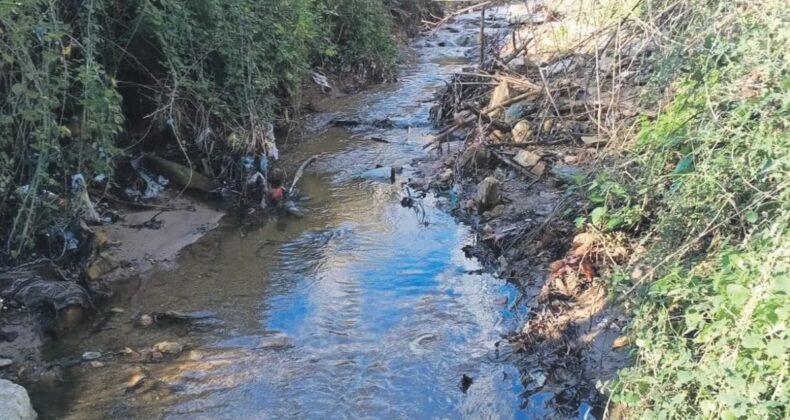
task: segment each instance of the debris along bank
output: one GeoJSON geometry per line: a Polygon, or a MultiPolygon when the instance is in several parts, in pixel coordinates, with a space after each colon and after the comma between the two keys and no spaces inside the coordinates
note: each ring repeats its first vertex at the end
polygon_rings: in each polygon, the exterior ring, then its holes
{"type": "Polygon", "coordinates": [[[426,177],[414,184],[448,193],[456,214],[476,227],[480,246],[474,249],[504,276],[523,286],[530,312],[529,320],[509,340],[525,356],[525,384],[534,393],[549,390],[558,406],[575,411],[577,398],[599,398],[604,412],[615,417],[780,418],[787,415],[787,266],[789,180],[786,101],[787,37],[779,34],[788,15],[782,2],[765,1],[745,6],[729,2],[574,2],[528,2],[528,12],[508,35],[491,41],[478,65],[458,74],[441,95],[433,116],[443,129],[428,143],[436,158],[422,164],[426,177]]]}
{"type": "MultiPolygon", "coordinates": [[[[479,242],[468,251],[478,256],[501,275],[519,285],[530,314],[522,329],[510,335],[510,345],[523,355],[525,386],[530,394],[549,393],[559,413],[577,413],[582,401],[600,401],[595,383],[615,378],[617,370],[625,365],[628,350],[622,330],[627,319],[620,311],[608,305],[608,290],[602,279],[613,264],[625,263],[630,257],[625,247],[603,237],[596,228],[584,233],[582,219],[588,202],[581,190],[589,185],[589,174],[608,144],[643,113],[636,100],[648,77],[649,57],[655,47],[628,31],[627,14],[610,16],[590,5],[548,1],[513,4],[508,29],[503,30],[490,13],[480,28],[486,38],[479,63],[456,74],[439,95],[431,114],[440,131],[425,144],[433,156],[420,164],[424,177],[411,182],[413,187],[434,190],[449,196],[452,213],[475,228],[479,242]]],[[[601,215],[593,212],[587,222],[600,227],[601,215]]],[[[614,228],[616,220],[606,220],[614,228]]],[[[429,30],[442,31],[441,25],[429,30]]]]}

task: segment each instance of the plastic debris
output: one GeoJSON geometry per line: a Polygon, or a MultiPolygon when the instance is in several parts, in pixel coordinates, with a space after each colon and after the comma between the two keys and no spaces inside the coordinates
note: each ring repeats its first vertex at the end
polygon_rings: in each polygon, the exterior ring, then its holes
{"type": "Polygon", "coordinates": [[[311,77],[314,83],[321,87],[322,91],[331,90],[332,88],[327,77],[319,73],[315,72],[311,72],[311,77]]]}
{"type": "Polygon", "coordinates": [[[253,166],[255,160],[253,156],[249,155],[243,157],[242,162],[243,167],[247,170],[251,170],[253,166]]]}
{"type": "Polygon", "coordinates": [[[74,192],[82,190],[85,186],[86,185],[84,177],[82,174],[79,173],[71,176],[71,187],[74,192]]]}
{"type": "MultiPolygon", "coordinates": [[[[158,197],[166,186],[170,183],[168,179],[161,175],[155,178],[154,176],[143,169],[142,164],[142,157],[140,157],[131,161],[132,167],[137,171],[139,176],[146,182],[146,189],[142,196],[143,199],[150,199],[158,197]]],[[[140,196],[139,192],[138,192],[128,188],[124,192],[131,198],[136,198],[140,196]]]]}
{"type": "Polygon", "coordinates": [[[504,116],[504,121],[509,124],[513,123],[517,121],[524,115],[525,111],[525,107],[523,103],[515,103],[506,109],[504,116]]]}
{"type": "Polygon", "coordinates": [[[268,165],[269,167],[268,159],[265,155],[261,155],[259,159],[259,166],[260,170],[263,174],[267,174],[268,172],[268,165]]]}
{"type": "Polygon", "coordinates": [[[274,127],[270,122],[265,125],[264,139],[264,143],[266,148],[266,154],[275,160],[279,160],[279,152],[275,143],[274,127]]]}

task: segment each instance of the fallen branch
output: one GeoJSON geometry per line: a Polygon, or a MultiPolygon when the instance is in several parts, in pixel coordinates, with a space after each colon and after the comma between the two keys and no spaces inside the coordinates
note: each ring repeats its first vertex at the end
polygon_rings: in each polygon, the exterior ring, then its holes
{"type": "Polygon", "coordinates": [[[313,155],[300,165],[295,175],[292,183],[290,189],[289,187],[288,194],[291,195],[295,191],[295,187],[303,175],[306,168],[311,164],[317,160],[319,155],[313,155]]]}
{"type": "Polygon", "coordinates": [[[525,87],[532,90],[537,91],[542,90],[542,87],[524,78],[519,78],[501,75],[498,74],[494,75],[482,73],[469,73],[461,72],[463,73],[456,73],[460,75],[470,76],[474,76],[493,79],[500,81],[506,81],[506,82],[525,87]]]}
{"type": "Polygon", "coordinates": [[[532,38],[525,40],[522,46],[516,49],[510,54],[503,59],[499,60],[498,64],[502,66],[503,68],[507,66],[510,62],[521,54],[528,46],[532,40],[532,38]]]}
{"type": "Polygon", "coordinates": [[[515,162],[509,157],[498,151],[497,150],[489,149],[493,155],[508,166],[531,178],[536,179],[540,178],[534,174],[529,170],[520,165],[515,162]]]}
{"type": "Polygon", "coordinates": [[[485,122],[489,124],[494,128],[501,131],[508,132],[512,129],[510,125],[500,120],[493,118],[470,103],[465,103],[463,109],[467,110],[480,118],[485,122]]]}

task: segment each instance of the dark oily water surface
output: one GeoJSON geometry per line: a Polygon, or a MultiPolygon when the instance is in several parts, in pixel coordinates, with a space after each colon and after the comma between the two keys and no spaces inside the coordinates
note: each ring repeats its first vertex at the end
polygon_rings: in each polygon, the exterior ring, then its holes
{"type": "MultiPolygon", "coordinates": [[[[37,410],[46,418],[305,418],[319,415],[331,418],[528,418],[545,414],[539,400],[531,399],[525,411],[520,377],[500,336],[518,325],[519,315],[511,306],[518,292],[504,281],[482,272],[477,261],[466,258],[461,248],[474,239],[469,230],[436,207],[441,199],[430,196],[423,200],[424,215],[400,206],[401,187],[361,176],[377,164],[407,166],[399,182],[409,177],[408,161],[420,155],[428,123],[429,98],[451,71],[459,69],[467,48],[426,46],[423,42],[402,70],[400,82],[337,101],[336,113],[312,116],[313,131],[283,151],[293,166],[312,154],[322,154],[300,184],[305,217],[272,216],[256,227],[240,227],[230,220],[182,253],[177,268],[120,284],[113,305],[125,312],[104,314],[94,327],[69,336],[49,349],[51,360],[74,358],[87,351],[116,352],[128,347],[139,351],[165,340],[185,344],[185,352],[157,363],[142,363],[123,356],[105,358],[98,368],[85,363],[67,369],[64,385],[32,392],[37,410]],[[130,321],[132,314],[168,311],[195,312],[201,319],[190,323],[139,328],[130,321]],[[348,129],[326,125],[332,118],[352,118],[367,121],[390,118],[396,127],[383,129],[362,125],[348,129]],[[367,141],[371,135],[386,138],[389,144],[367,141]],[[473,380],[462,387],[464,374],[473,380]]],[[[474,14],[463,18],[435,38],[448,42],[477,28],[474,14]]]]}

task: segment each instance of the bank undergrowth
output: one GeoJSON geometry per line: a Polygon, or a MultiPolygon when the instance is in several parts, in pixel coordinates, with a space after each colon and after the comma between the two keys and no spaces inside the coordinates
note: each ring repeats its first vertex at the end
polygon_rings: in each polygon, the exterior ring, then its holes
{"type": "Polygon", "coordinates": [[[268,135],[267,126],[278,118],[289,119],[288,106],[299,94],[312,69],[378,81],[388,76],[397,58],[392,14],[400,23],[417,18],[425,2],[417,0],[245,0],[230,2],[215,0],[86,0],[30,0],[0,4],[0,261],[11,261],[30,251],[45,229],[62,230],[77,218],[72,187],[75,175],[80,174],[90,186],[99,187],[93,180],[108,180],[113,187],[115,163],[143,148],[163,147],[180,150],[186,164],[201,161],[200,170],[212,177],[230,177],[235,173],[235,154],[257,150],[268,135]]]}
{"type": "Polygon", "coordinates": [[[617,381],[600,385],[630,418],[788,418],[788,395],[790,292],[790,118],[790,69],[788,65],[788,11],[785,2],[770,0],[747,2],[681,0],[677,1],[642,1],[640,20],[657,48],[651,94],[643,101],[659,104],[657,116],[641,121],[637,136],[614,153],[617,166],[601,171],[588,190],[594,209],[589,220],[598,229],[631,233],[636,249],[644,249],[637,262],[609,279],[613,294],[633,318],[628,331],[634,345],[632,366],[621,371],[617,381]]]}

